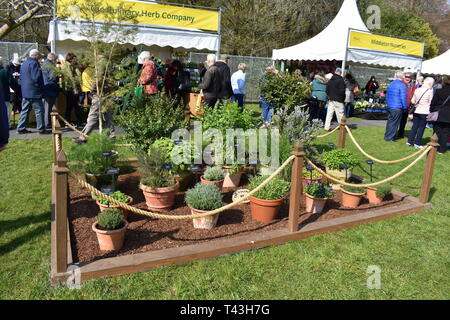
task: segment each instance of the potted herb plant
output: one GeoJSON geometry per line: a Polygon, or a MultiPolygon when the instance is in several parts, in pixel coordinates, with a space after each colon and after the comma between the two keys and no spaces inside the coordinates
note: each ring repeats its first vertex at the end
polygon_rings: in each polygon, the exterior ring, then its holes
{"type": "Polygon", "coordinates": [[[98,214],[96,222],[92,226],[92,230],[96,233],[99,245],[101,251],[113,251],[120,250],[123,246],[125,234],[128,223],[123,217],[122,213],[118,209],[112,208],[108,208],[98,214]]]}
{"type": "MultiPolygon", "coordinates": [[[[96,202],[99,207],[101,212],[109,208],[114,208],[119,209],[122,213],[125,220],[128,220],[128,210],[122,208],[118,205],[115,205],[115,204],[101,198],[97,200],[96,201],[96,202]]],[[[117,191],[110,195],[109,196],[113,199],[126,204],[131,204],[133,200],[133,198],[119,191],[117,191]]]]}
{"type": "Polygon", "coordinates": [[[365,194],[365,190],[364,188],[354,187],[348,187],[346,186],[342,188],[342,203],[343,207],[351,208],[355,208],[358,207],[362,198],[365,194]]]}
{"type": "Polygon", "coordinates": [[[201,183],[204,184],[212,184],[216,185],[219,189],[220,190],[222,190],[223,185],[225,176],[224,171],[219,167],[211,167],[207,169],[206,169],[203,176],[201,176],[201,183]]]}
{"type": "Polygon", "coordinates": [[[320,183],[322,180],[323,176],[317,171],[316,170],[310,171],[303,167],[303,184],[305,188],[309,185],[311,184],[320,183]]]}
{"type": "Polygon", "coordinates": [[[332,198],[335,193],[330,185],[321,182],[312,183],[307,185],[305,189],[306,195],[306,211],[315,214],[322,213],[328,199],[332,198]]]}
{"type": "Polygon", "coordinates": [[[382,202],[384,198],[392,192],[392,186],[389,184],[384,184],[376,188],[366,188],[366,194],[370,204],[378,205],[382,202]]]}
{"type": "Polygon", "coordinates": [[[109,130],[105,130],[103,133],[93,132],[90,136],[86,144],[76,145],[70,150],[69,159],[72,163],[70,166],[74,171],[85,175],[86,181],[90,184],[99,189],[105,186],[116,185],[117,181],[118,175],[114,175],[114,181],[112,181],[113,175],[107,174],[107,170],[113,167],[117,158],[118,154],[113,150],[114,146],[114,141],[109,138],[109,130]]]}
{"type": "MultiPolygon", "coordinates": [[[[205,213],[209,211],[215,210],[220,208],[223,206],[223,202],[221,190],[214,184],[204,184],[198,183],[194,188],[187,191],[185,197],[185,201],[191,210],[193,215],[205,213]]],[[[215,215],[193,219],[194,228],[199,229],[205,229],[209,230],[213,229],[216,225],[218,220],[219,214],[215,214],[215,215]]]]}
{"type": "Polygon", "coordinates": [[[177,190],[178,190],[179,184],[170,171],[164,168],[164,160],[159,150],[155,147],[151,147],[149,153],[150,154],[140,153],[138,154],[139,162],[139,170],[141,174],[140,188],[144,195],[148,209],[159,212],[165,212],[171,209],[174,204],[177,190]]]}
{"type": "MultiPolygon", "coordinates": [[[[270,183],[265,186],[255,194],[249,197],[252,217],[254,220],[265,223],[271,222],[276,219],[282,203],[290,190],[290,183],[279,178],[274,178],[270,183]]],[[[255,176],[250,178],[249,189],[251,191],[255,189],[265,181],[269,176],[255,176]]]]}
{"type": "Polygon", "coordinates": [[[235,188],[239,187],[243,172],[243,171],[245,167],[246,166],[234,164],[236,165],[226,166],[222,168],[225,174],[223,185],[224,188],[235,188]]]}
{"type": "Polygon", "coordinates": [[[328,152],[325,152],[322,156],[322,160],[326,167],[326,171],[332,176],[342,180],[349,179],[352,175],[352,170],[359,162],[355,155],[349,151],[344,149],[335,149],[328,152]],[[346,164],[348,166],[347,171],[343,169],[346,164]]]}

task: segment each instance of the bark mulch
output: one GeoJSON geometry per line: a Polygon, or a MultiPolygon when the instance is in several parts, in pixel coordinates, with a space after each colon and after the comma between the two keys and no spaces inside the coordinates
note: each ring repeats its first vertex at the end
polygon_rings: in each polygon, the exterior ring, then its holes
{"type": "MultiPolygon", "coordinates": [[[[278,229],[287,228],[289,207],[288,200],[283,204],[278,219],[268,224],[257,222],[251,219],[250,204],[241,205],[220,214],[216,228],[212,230],[199,230],[193,228],[192,220],[167,220],[153,219],[130,212],[128,216],[129,225],[126,233],[124,246],[120,251],[106,253],[99,250],[96,235],[91,228],[96,219],[99,209],[89,191],[78,186],[71,178],[69,182],[70,192],[69,222],[73,258],[73,262],[86,262],[109,257],[120,256],[196,244],[212,240],[227,238],[278,229]]],[[[340,208],[339,202],[342,196],[338,191],[333,200],[329,200],[323,214],[313,215],[302,210],[299,217],[300,228],[313,221],[323,221],[369,211],[370,209],[392,207],[402,204],[403,200],[398,198],[391,198],[376,206],[370,205],[365,198],[358,209],[348,209],[340,208]]],[[[133,197],[134,201],[131,205],[141,209],[147,210],[143,194],[138,188],[140,176],[137,171],[119,176],[119,190],[133,197]]],[[[190,209],[184,205],[184,193],[180,192],[176,197],[176,203],[170,214],[177,215],[191,215],[190,209]]],[[[229,190],[223,194],[225,203],[230,203],[232,194],[236,190],[229,190]]]]}

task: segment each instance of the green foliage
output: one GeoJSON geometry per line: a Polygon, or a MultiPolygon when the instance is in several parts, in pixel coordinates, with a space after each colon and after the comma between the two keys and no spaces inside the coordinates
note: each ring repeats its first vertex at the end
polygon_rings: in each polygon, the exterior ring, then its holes
{"type": "Polygon", "coordinates": [[[331,185],[324,183],[311,183],[306,186],[305,191],[307,194],[315,198],[318,198],[323,199],[328,198],[326,199],[332,198],[335,193],[332,188],[331,185]]]}
{"type": "Polygon", "coordinates": [[[260,85],[261,95],[271,104],[279,108],[284,107],[291,108],[305,104],[306,98],[311,92],[311,83],[304,78],[296,73],[291,74],[287,73],[277,74],[278,75],[266,74],[266,83],[260,85]]]}
{"type": "Polygon", "coordinates": [[[114,141],[109,136],[109,130],[106,130],[102,133],[96,132],[92,133],[87,141],[87,143],[79,145],[73,145],[69,153],[68,160],[74,163],[70,166],[72,170],[81,173],[104,174],[106,170],[112,167],[115,156],[109,157],[104,157],[103,152],[111,152],[114,147],[114,141]]]}
{"type": "Polygon", "coordinates": [[[379,186],[378,185],[376,192],[377,197],[382,198],[383,198],[392,192],[392,185],[390,184],[384,184],[379,186]]]}
{"type": "Polygon", "coordinates": [[[343,190],[344,190],[350,193],[359,194],[365,194],[366,190],[364,188],[358,187],[353,187],[343,186],[343,190]]]}
{"type": "Polygon", "coordinates": [[[305,168],[307,167],[303,167],[303,176],[306,178],[310,179],[312,177],[314,179],[318,178],[322,178],[323,177],[317,170],[309,171],[305,168]]]}
{"type": "Polygon", "coordinates": [[[164,137],[170,137],[174,130],[179,129],[186,128],[187,124],[185,117],[184,108],[177,101],[166,96],[149,97],[145,95],[141,95],[133,98],[132,107],[123,112],[117,119],[118,124],[123,127],[126,133],[126,139],[137,148],[147,152],[152,144],[158,139],[164,137]]]}
{"type": "Polygon", "coordinates": [[[155,189],[160,188],[173,186],[176,183],[174,178],[170,171],[164,169],[164,157],[161,153],[160,150],[154,147],[150,147],[148,153],[138,152],[139,166],[139,170],[141,174],[141,183],[151,189],[155,189]]]}
{"type": "Polygon", "coordinates": [[[104,230],[116,230],[122,228],[123,224],[123,216],[120,210],[115,208],[108,208],[98,214],[97,218],[98,224],[99,229],[104,230]]]}
{"type": "Polygon", "coordinates": [[[225,175],[221,167],[211,167],[206,170],[204,174],[204,179],[208,181],[219,181],[224,180],[225,175]]]}
{"type": "Polygon", "coordinates": [[[162,137],[164,138],[160,138],[153,143],[152,146],[153,147],[159,150],[160,153],[162,157],[164,164],[169,164],[173,163],[171,158],[172,152],[175,147],[175,144],[172,139],[162,137]]]}
{"type": "Polygon", "coordinates": [[[438,55],[440,42],[438,37],[436,36],[431,28],[429,23],[422,18],[417,16],[412,13],[406,11],[394,10],[386,8],[385,10],[382,10],[381,21],[381,30],[378,32],[390,35],[425,41],[425,50],[424,59],[430,59],[438,55]]]}
{"type": "MultiPolygon", "coordinates": [[[[290,189],[290,182],[284,180],[276,177],[269,183],[256,193],[254,197],[265,200],[277,200],[285,197],[290,189]]],[[[268,176],[254,176],[250,178],[249,185],[249,189],[254,190],[266,180],[267,180],[268,176]]]]}
{"type": "MultiPolygon", "coordinates": [[[[122,203],[128,203],[129,199],[129,197],[125,194],[120,191],[117,191],[110,195],[108,195],[112,198],[122,203]]],[[[100,204],[110,206],[116,205],[115,204],[103,199],[104,198],[99,198],[98,200],[100,204]]]]}
{"type": "Polygon", "coordinates": [[[183,171],[189,171],[191,167],[194,163],[194,160],[202,157],[202,150],[196,145],[194,140],[192,139],[188,141],[183,141],[183,144],[175,145],[171,153],[171,157],[172,161],[171,162],[174,167],[174,171],[180,172],[183,171]]]}
{"type": "Polygon", "coordinates": [[[360,163],[359,162],[355,155],[351,152],[345,149],[336,149],[326,152],[322,156],[322,160],[326,166],[331,169],[338,170],[342,170],[342,166],[345,164],[349,165],[349,169],[353,168],[360,163]]]}
{"type": "Polygon", "coordinates": [[[310,158],[317,156],[318,152],[314,144],[315,137],[319,134],[322,125],[320,121],[308,122],[309,114],[305,109],[298,107],[291,108],[287,107],[283,108],[279,108],[273,118],[275,125],[279,128],[281,135],[293,142],[298,141],[302,142],[304,150],[310,158]]]}
{"type": "Polygon", "coordinates": [[[222,194],[220,190],[216,185],[212,184],[197,184],[194,188],[187,191],[185,197],[185,201],[187,205],[195,209],[207,211],[215,210],[222,207],[223,203],[222,194]]]}
{"type": "Polygon", "coordinates": [[[239,128],[240,129],[246,130],[255,128],[259,121],[260,120],[254,118],[249,110],[245,109],[242,112],[237,103],[229,103],[222,107],[218,106],[213,108],[205,106],[204,115],[202,116],[198,116],[196,120],[202,121],[203,131],[207,131],[209,129],[216,129],[220,130],[224,135],[227,129],[239,128]]]}

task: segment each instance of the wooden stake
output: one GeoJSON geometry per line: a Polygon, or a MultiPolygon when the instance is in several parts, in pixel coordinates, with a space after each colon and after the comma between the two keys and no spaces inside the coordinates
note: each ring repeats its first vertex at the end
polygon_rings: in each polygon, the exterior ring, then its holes
{"type": "Polygon", "coordinates": [[[433,147],[428,154],[424,171],[423,179],[420,196],[419,202],[423,204],[428,203],[429,199],[429,195],[431,187],[434,169],[435,161],[437,150],[440,145],[438,143],[438,137],[435,133],[431,139],[431,140],[427,145],[433,147]]]}
{"type": "Polygon", "coordinates": [[[303,194],[303,163],[305,155],[303,150],[303,146],[301,142],[297,141],[295,146],[295,150],[292,154],[296,156],[293,162],[291,177],[290,207],[289,210],[289,223],[288,227],[290,232],[298,232],[298,216],[300,208],[300,201],[303,194]]]}
{"type": "Polygon", "coordinates": [[[56,225],[56,232],[55,236],[56,248],[56,273],[63,273],[67,271],[68,259],[67,237],[68,233],[68,226],[67,222],[68,216],[68,175],[69,171],[67,167],[67,158],[64,151],[60,150],[57,155],[57,162],[53,169],[55,175],[54,179],[55,197],[55,204],[54,208],[55,212],[54,217],[56,225]]]}
{"type": "Polygon", "coordinates": [[[346,140],[346,132],[347,118],[344,116],[343,116],[340,123],[338,148],[343,149],[345,148],[346,140]]]}

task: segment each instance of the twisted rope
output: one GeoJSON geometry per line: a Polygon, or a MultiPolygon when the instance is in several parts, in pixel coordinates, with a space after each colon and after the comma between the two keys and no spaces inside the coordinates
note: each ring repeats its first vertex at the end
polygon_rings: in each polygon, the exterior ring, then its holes
{"type": "Polygon", "coordinates": [[[335,129],[330,132],[329,132],[326,134],[315,137],[317,138],[323,138],[327,137],[331,135],[337,131],[339,130],[340,126],[337,126],[335,129]]]}
{"type": "Polygon", "coordinates": [[[383,164],[394,164],[403,162],[413,158],[424,152],[425,152],[426,148],[424,148],[415,153],[408,156],[404,158],[398,160],[386,161],[378,159],[370,155],[366,152],[364,151],[360,145],[356,140],[348,126],[345,126],[346,129],[351,139],[355,145],[363,155],[376,162],[383,164]]]}
{"type": "Polygon", "coordinates": [[[58,118],[63,121],[66,125],[68,127],[79,135],[87,139],[88,137],[89,136],[80,131],[72,125],[64,118],[60,115],[58,115],[58,118]]]}
{"type": "Polygon", "coordinates": [[[342,181],[328,174],[324,171],[315,165],[312,161],[307,158],[305,158],[309,165],[313,167],[317,171],[328,179],[334,182],[345,186],[352,187],[357,187],[366,188],[373,187],[387,183],[396,179],[408,171],[413,167],[421,160],[425,157],[432,148],[433,147],[429,146],[425,149],[424,153],[413,162],[405,168],[393,176],[378,182],[370,184],[353,184],[342,181]]]}
{"type": "Polygon", "coordinates": [[[58,152],[62,150],[61,137],[62,136],[58,134],[54,135],[57,137],[55,137],[56,151],[58,152]]]}
{"type": "Polygon", "coordinates": [[[232,208],[240,204],[245,201],[251,196],[256,193],[269,183],[285,169],[289,164],[292,161],[297,157],[293,155],[280,167],[269,177],[260,185],[245,196],[237,201],[222,207],[218,209],[201,214],[195,215],[165,215],[139,209],[120,202],[114,199],[103,193],[85,181],[77,178],[74,174],[70,173],[69,174],[78,184],[87,189],[93,193],[97,196],[109,202],[119,206],[124,209],[139,214],[153,218],[159,219],[172,220],[188,220],[196,218],[206,217],[214,215],[222,212],[232,208]]]}

